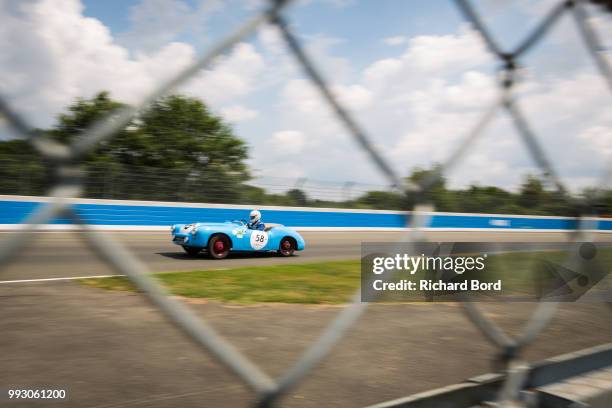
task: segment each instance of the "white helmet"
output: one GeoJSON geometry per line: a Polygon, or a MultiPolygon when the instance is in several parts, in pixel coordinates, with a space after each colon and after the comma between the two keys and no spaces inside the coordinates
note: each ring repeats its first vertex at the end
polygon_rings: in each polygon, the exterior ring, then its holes
{"type": "Polygon", "coordinates": [[[257,222],[261,219],[261,215],[260,211],[256,210],[254,210],[250,212],[250,222],[253,223],[257,222]]]}

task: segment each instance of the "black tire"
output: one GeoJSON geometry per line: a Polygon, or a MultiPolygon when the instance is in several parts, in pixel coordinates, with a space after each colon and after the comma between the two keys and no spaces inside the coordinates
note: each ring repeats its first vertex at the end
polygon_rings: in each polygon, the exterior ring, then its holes
{"type": "Polygon", "coordinates": [[[194,256],[198,254],[203,248],[199,247],[195,247],[183,246],[182,247],[188,255],[194,256]]]}
{"type": "Polygon", "coordinates": [[[281,241],[279,245],[278,254],[284,257],[287,257],[292,256],[296,248],[296,244],[294,239],[290,237],[284,237],[281,241]]]}
{"type": "Polygon", "coordinates": [[[210,238],[207,246],[208,252],[211,258],[216,259],[223,259],[227,257],[230,251],[231,243],[229,239],[226,235],[222,234],[215,234],[210,238]]]}

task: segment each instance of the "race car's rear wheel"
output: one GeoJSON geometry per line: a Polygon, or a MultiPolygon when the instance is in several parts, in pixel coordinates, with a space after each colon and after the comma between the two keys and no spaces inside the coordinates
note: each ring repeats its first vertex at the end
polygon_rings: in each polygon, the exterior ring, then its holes
{"type": "Polygon", "coordinates": [[[202,249],[201,247],[196,247],[182,246],[186,253],[193,256],[197,255],[202,249]]]}
{"type": "Polygon", "coordinates": [[[294,252],[296,248],[295,242],[292,238],[288,237],[286,237],[281,240],[279,247],[278,253],[282,256],[288,257],[289,256],[293,255],[294,252]]]}
{"type": "Polygon", "coordinates": [[[209,240],[208,245],[208,252],[211,257],[215,259],[222,259],[226,257],[229,253],[231,245],[228,237],[222,234],[217,234],[212,236],[209,240]]]}

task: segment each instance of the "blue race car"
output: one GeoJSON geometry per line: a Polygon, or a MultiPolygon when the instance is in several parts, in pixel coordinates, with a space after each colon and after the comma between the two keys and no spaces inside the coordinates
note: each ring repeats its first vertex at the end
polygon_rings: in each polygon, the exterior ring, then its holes
{"type": "Polygon", "coordinates": [[[208,223],[176,224],[171,227],[173,243],[181,246],[190,255],[195,255],[205,249],[213,259],[222,259],[228,256],[230,251],[251,251],[255,252],[276,251],[282,256],[292,256],[295,250],[299,251],[305,249],[305,242],[301,235],[291,229],[279,224],[266,224],[265,230],[252,230],[248,228],[246,222],[242,220],[237,220],[220,223],[208,223]]]}

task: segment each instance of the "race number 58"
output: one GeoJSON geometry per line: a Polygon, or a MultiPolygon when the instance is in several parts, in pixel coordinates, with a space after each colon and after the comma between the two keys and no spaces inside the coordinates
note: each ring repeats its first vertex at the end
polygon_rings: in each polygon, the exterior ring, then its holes
{"type": "Polygon", "coordinates": [[[268,234],[264,231],[254,231],[251,235],[250,240],[250,244],[253,249],[258,250],[259,250],[266,246],[266,245],[268,241],[268,234]]]}

